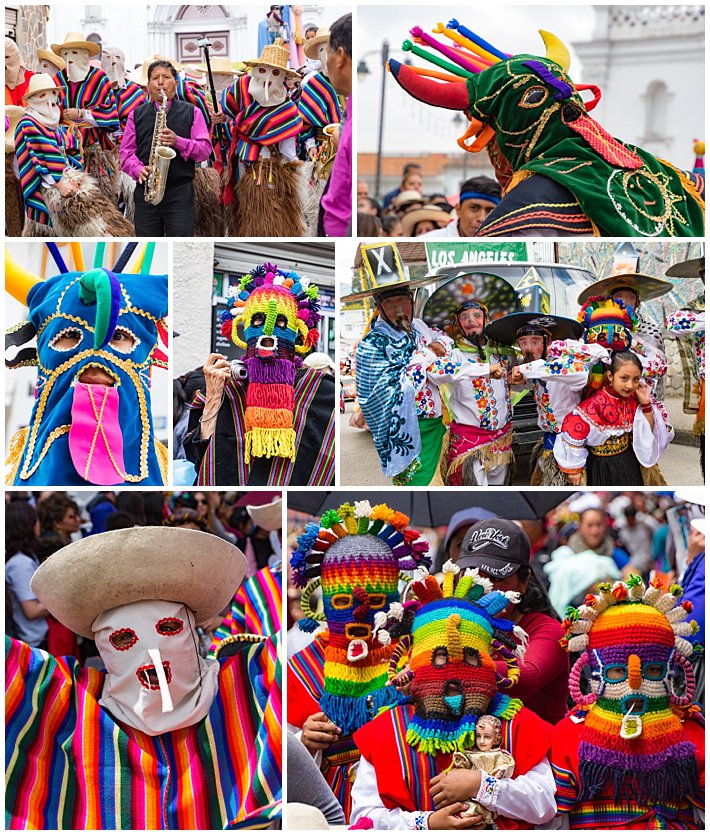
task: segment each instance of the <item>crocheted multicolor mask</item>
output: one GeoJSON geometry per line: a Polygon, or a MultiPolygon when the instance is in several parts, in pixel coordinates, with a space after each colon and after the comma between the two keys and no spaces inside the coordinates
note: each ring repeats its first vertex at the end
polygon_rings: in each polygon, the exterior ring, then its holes
{"type": "MultiPolygon", "coordinates": [[[[596,344],[610,352],[626,350],[631,346],[634,332],[637,326],[638,318],[632,307],[625,305],[619,300],[615,300],[605,296],[595,296],[588,299],[578,313],[577,319],[585,328],[584,341],[589,344],[596,344]]],[[[590,368],[588,386],[592,389],[600,389],[604,382],[605,362],[599,361],[590,368]]]]}
{"type": "Polygon", "coordinates": [[[246,390],[245,435],[245,452],[247,456],[295,458],[295,436],[293,425],[295,372],[303,362],[296,354],[306,353],[317,344],[319,336],[317,325],[320,320],[317,287],[292,271],[283,271],[273,264],[266,263],[242,278],[238,288],[233,288],[234,305],[222,314],[222,333],[245,351],[249,382],[246,390]],[[243,325],[244,341],[238,335],[239,324],[243,325]]]}
{"type": "MultiPolygon", "coordinates": [[[[422,580],[414,582],[412,588],[419,603],[407,634],[400,641],[391,661],[391,675],[404,652],[409,652],[415,710],[407,731],[406,741],[422,753],[451,752],[474,746],[477,719],[485,714],[507,719],[512,718],[522,706],[521,702],[498,691],[499,686],[509,687],[519,678],[519,670],[516,659],[523,653],[527,635],[510,621],[497,617],[509,603],[519,598],[518,593],[493,591],[491,582],[481,577],[475,569],[467,569],[457,583],[458,566],[449,560],[444,566],[445,581],[441,587],[433,576],[426,574],[422,580]],[[508,677],[497,674],[491,651],[497,650],[509,665],[508,677]]],[[[399,611],[390,612],[382,632],[389,635],[403,618],[399,611]]]]}
{"type": "Polygon", "coordinates": [[[340,726],[345,734],[351,733],[373,717],[378,708],[396,703],[401,698],[395,687],[387,685],[391,648],[377,640],[376,630],[388,606],[402,608],[399,602],[398,583],[401,570],[412,570],[421,565],[428,565],[428,544],[417,531],[408,529],[409,518],[381,504],[373,508],[366,500],[325,512],[319,526],[312,522],[298,539],[298,547],[291,559],[294,585],[303,588],[302,607],[307,617],[298,624],[304,631],[311,631],[325,621],[329,627],[325,639],[325,692],[319,704],[329,718],[340,726]],[[309,600],[319,585],[322,589],[324,614],[311,612],[309,600]]]}
{"type": "Polygon", "coordinates": [[[694,688],[694,676],[688,658],[695,650],[686,638],[698,631],[697,623],[685,621],[693,605],[678,602],[683,590],[676,584],[665,594],[661,580],[653,580],[647,589],[640,578],[632,575],[627,583],[599,584],[599,595],[589,595],[580,609],[569,608],[563,626],[568,634],[561,641],[570,651],[583,652],[570,673],[570,693],[582,710],[587,710],[579,748],[580,799],[593,798],[611,781],[617,803],[623,798],[646,802],[676,801],[697,789],[698,777],[694,746],[686,736],[680,718],[683,711],[690,709],[694,688]],[[681,698],[674,693],[670,678],[674,668],[683,668],[686,678],[686,694],[681,698]],[[591,669],[592,692],[583,696],[578,685],[582,669],[587,663],[591,669]]]}
{"type": "Polygon", "coordinates": [[[11,367],[36,364],[39,369],[28,435],[17,473],[15,484],[115,485],[127,483],[164,483],[155,451],[150,401],[150,374],[153,363],[167,368],[167,357],[158,347],[159,336],[166,342],[164,318],[168,310],[167,276],[116,273],[102,267],[85,272],[66,272],[35,284],[27,294],[30,322],[10,334],[9,341],[18,347],[37,333],[36,358],[32,349],[22,349],[11,367]]]}
{"type": "Polygon", "coordinates": [[[445,26],[441,21],[430,31],[453,42],[449,44],[416,25],[409,31],[413,39],[403,41],[403,49],[438,66],[434,71],[389,60],[390,75],[413,97],[429,105],[462,111],[471,122],[457,144],[466,151],[478,152],[486,148],[500,183],[507,189],[534,173],[541,174],[566,186],[579,201],[585,214],[606,234],[657,236],[703,234],[703,203],[697,193],[688,198],[693,189],[685,175],[647,152],[615,139],[588,114],[601,99],[601,91],[594,85],[575,85],[568,75],[570,55],[563,43],[551,33],[540,30],[546,49],[545,57],[528,54],[509,56],[454,19],[445,26]],[[579,93],[588,89],[594,97],[585,102],[579,93]]]}

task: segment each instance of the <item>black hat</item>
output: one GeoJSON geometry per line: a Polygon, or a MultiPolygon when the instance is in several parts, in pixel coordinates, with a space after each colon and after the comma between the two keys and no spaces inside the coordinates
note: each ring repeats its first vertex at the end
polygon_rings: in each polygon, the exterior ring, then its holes
{"type": "Polygon", "coordinates": [[[528,537],[520,526],[508,520],[495,518],[484,520],[473,525],[469,528],[463,540],[457,565],[462,569],[471,567],[480,570],[495,580],[502,580],[511,576],[522,566],[530,567],[530,543],[528,537]]]}

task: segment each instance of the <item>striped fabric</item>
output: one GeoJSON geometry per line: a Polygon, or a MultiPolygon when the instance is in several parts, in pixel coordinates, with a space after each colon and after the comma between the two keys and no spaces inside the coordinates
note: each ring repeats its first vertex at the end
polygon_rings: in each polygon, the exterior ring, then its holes
{"type": "MultiPolygon", "coordinates": [[[[225,394],[215,431],[209,442],[201,442],[206,446],[201,458],[196,464],[199,485],[223,485],[318,486],[333,484],[334,479],[335,459],[335,428],[333,379],[324,373],[302,367],[297,371],[294,388],[294,421],[296,458],[254,458],[250,464],[244,453],[246,386],[231,380],[225,388],[225,394]]],[[[189,407],[193,412],[201,412],[204,407],[204,396],[199,392],[189,407]]],[[[196,431],[199,437],[198,415],[190,418],[190,432],[196,431]]],[[[186,451],[191,440],[188,435],[186,451]]]]}
{"type": "Polygon", "coordinates": [[[211,122],[207,102],[205,91],[198,85],[192,82],[186,81],[182,76],[178,76],[178,80],[176,94],[176,98],[189,103],[198,108],[201,112],[205,120],[205,124],[209,127],[211,122]]]}
{"type": "Polygon", "coordinates": [[[29,219],[39,223],[51,225],[46,205],[43,196],[44,187],[42,183],[44,177],[50,177],[57,183],[67,165],[82,168],[81,162],[70,154],[78,150],[76,141],[61,129],[53,130],[44,126],[26,114],[18,123],[15,133],[15,147],[26,214],[29,219]]]}
{"type": "Polygon", "coordinates": [[[210,649],[211,654],[219,642],[232,635],[243,634],[256,634],[268,637],[276,633],[281,627],[282,589],[282,574],[280,570],[267,566],[245,581],[236,593],[229,612],[220,626],[214,633],[214,641],[210,649]]]}
{"type": "Polygon", "coordinates": [[[54,76],[55,83],[64,89],[64,95],[61,104],[62,109],[75,108],[90,110],[98,128],[88,127],[79,129],[84,148],[99,142],[104,150],[110,150],[114,147],[109,135],[119,128],[119,121],[115,98],[108,78],[100,68],[90,67],[88,74],[82,82],[70,82],[64,69],[54,76]]]}
{"type": "Polygon", "coordinates": [[[248,92],[249,75],[241,76],[227,91],[223,99],[225,114],[235,120],[231,153],[236,153],[239,159],[244,162],[256,161],[262,145],[274,145],[290,137],[297,136],[303,125],[297,106],[288,99],[281,104],[270,107],[264,107],[252,99],[248,92]]]}
{"type": "Polygon", "coordinates": [[[117,112],[120,124],[120,130],[124,132],[128,117],[138,106],[145,102],[146,98],[145,93],[142,87],[134,82],[130,81],[126,81],[124,86],[114,92],[117,105],[117,112]]]}
{"type": "MultiPolygon", "coordinates": [[[[303,649],[291,656],[288,661],[288,670],[289,678],[293,676],[313,699],[318,703],[324,691],[324,679],[325,657],[323,644],[320,637],[316,636],[314,640],[303,649]]],[[[296,721],[289,711],[289,721],[293,723],[296,721]]]]}
{"type": "Polygon", "coordinates": [[[341,118],[341,110],[336,91],[330,82],[322,72],[318,72],[308,78],[302,87],[301,96],[298,103],[298,108],[305,124],[322,129],[328,124],[339,123],[341,118]]]}
{"type": "Polygon", "coordinates": [[[7,829],[182,829],[265,828],[281,814],[281,719],[280,674],[277,638],[249,646],[221,663],[218,694],[207,717],[192,727],[152,737],[117,722],[99,705],[104,673],[79,666],[74,658],[56,658],[7,637],[6,642],[6,825],[7,829]]]}

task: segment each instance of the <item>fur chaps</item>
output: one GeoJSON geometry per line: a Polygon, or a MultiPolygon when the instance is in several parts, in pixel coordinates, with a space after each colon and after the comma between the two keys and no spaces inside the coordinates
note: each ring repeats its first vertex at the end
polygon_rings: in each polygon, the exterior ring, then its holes
{"type": "Polygon", "coordinates": [[[22,237],[35,238],[50,238],[56,236],[56,232],[50,225],[38,222],[25,217],[22,233],[22,237]]]}
{"type": "Polygon", "coordinates": [[[130,222],[134,222],[135,206],[135,202],[134,195],[136,183],[129,175],[122,171],[119,171],[116,183],[117,197],[123,201],[125,205],[125,216],[130,222]]]}
{"type": "Polygon", "coordinates": [[[5,234],[10,237],[21,237],[25,216],[21,185],[14,172],[13,163],[16,156],[12,153],[5,155],[5,234]]]}
{"type": "Polygon", "coordinates": [[[105,151],[97,143],[85,149],[83,154],[84,170],[94,178],[99,188],[107,198],[116,204],[117,200],[118,181],[120,170],[120,160],[117,151],[105,151]]]}
{"type": "Polygon", "coordinates": [[[301,195],[301,173],[302,163],[298,161],[284,161],[278,158],[260,158],[245,170],[236,186],[234,200],[226,207],[227,235],[239,237],[302,237],[306,234],[301,195]]]}
{"type": "Polygon", "coordinates": [[[225,235],[223,207],[220,203],[221,180],[219,174],[214,168],[196,167],[194,181],[195,237],[221,237],[225,235]]]}
{"type": "Polygon", "coordinates": [[[69,197],[62,197],[56,187],[47,189],[44,196],[49,212],[56,237],[131,237],[135,235],[134,225],[122,215],[112,200],[108,199],[99,187],[94,178],[88,174],[74,169],[65,169],[61,180],[76,183],[79,187],[77,192],[69,197]]]}
{"type": "Polygon", "coordinates": [[[314,237],[318,236],[318,222],[321,200],[328,181],[317,176],[316,167],[313,162],[307,161],[304,165],[305,174],[304,178],[305,182],[305,196],[303,204],[305,208],[305,216],[307,227],[307,235],[314,237]]]}

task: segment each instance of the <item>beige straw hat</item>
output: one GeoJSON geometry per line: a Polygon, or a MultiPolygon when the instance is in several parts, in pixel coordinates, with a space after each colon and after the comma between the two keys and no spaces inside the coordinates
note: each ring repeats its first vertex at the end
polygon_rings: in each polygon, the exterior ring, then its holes
{"type": "Polygon", "coordinates": [[[330,29],[326,27],[318,28],[316,35],[312,38],[305,41],[303,47],[304,52],[307,57],[311,59],[317,59],[317,47],[323,43],[327,43],[330,38],[330,29]]]}
{"type": "Polygon", "coordinates": [[[50,49],[44,48],[37,48],[37,56],[39,60],[43,60],[52,63],[60,71],[66,68],[66,63],[60,56],[50,49]]]}
{"type": "Polygon", "coordinates": [[[246,509],[252,519],[256,525],[268,531],[280,530],[282,526],[282,501],[281,497],[277,497],[268,504],[258,505],[246,505],[246,509]]]}
{"type": "Polygon", "coordinates": [[[268,45],[264,46],[259,59],[244,61],[244,64],[249,67],[262,66],[266,66],[282,70],[288,75],[295,77],[300,77],[298,72],[291,69],[287,66],[290,55],[289,50],[285,47],[282,38],[276,38],[273,45],[268,45]]]}
{"type": "Polygon", "coordinates": [[[162,600],[182,603],[192,610],[198,623],[215,615],[230,602],[243,579],[247,560],[239,549],[215,535],[187,529],[149,526],[118,530],[90,536],[70,544],[49,557],[34,574],[30,583],[32,590],[55,618],[72,631],[84,637],[92,638],[92,625],[99,614],[118,606],[142,600],[162,600]]]}
{"type": "Polygon", "coordinates": [[[36,73],[31,78],[27,89],[23,97],[26,100],[33,95],[48,90],[59,90],[52,77],[46,73],[36,73]]]}
{"type": "Polygon", "coordinates": [[[88,41],[81,32],[71,31],[65,35],[64,43],[58,44],[52,44],[51,48],[57,55],[61,55],[61,49],[86,49],[89,53],[90,58],[96,55],[102,50],[98,44],[88,41]]]}

